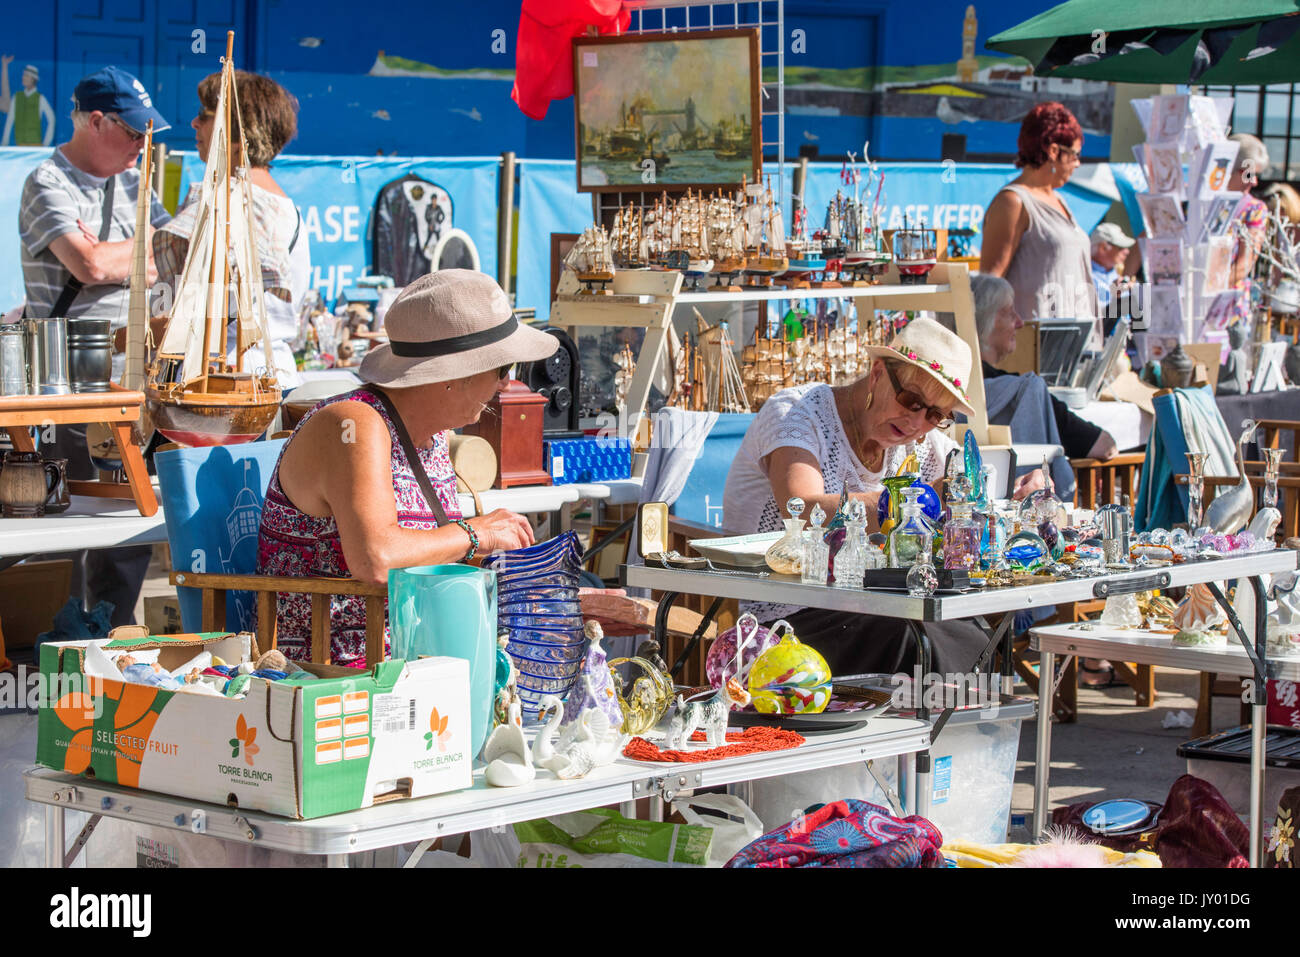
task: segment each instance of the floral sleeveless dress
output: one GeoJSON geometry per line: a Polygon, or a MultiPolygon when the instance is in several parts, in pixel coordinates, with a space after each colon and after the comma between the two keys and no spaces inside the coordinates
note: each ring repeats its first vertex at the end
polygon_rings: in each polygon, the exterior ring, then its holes
{"type": "MultiPolygon", "coordinates": [[[[257,574],[298,577],[351,577],[343,552],[335,518],[319,518],[300,511],[283,491],[278,480],[279,460],[268,484],[259,530],[257,574]]],[[[391,463],[399,526],[409,529],[435,529],[438,523],[421,490],[400,443],[393,424],[379,399],[364,388],[325,400],[313,407],[295,428],[295,434],[318,410],[338,401],[360,401],[372,406],[386,422],[391,440],[391,463]]],[[[331,655],[333,664],[364,668],[366,617],[363,596],[332,596],[331,601],[331,655]]],[[[306,660],[311,656],[311,596],[277,594],[277,646],[289,659],[306,660]]],[[[449,519],[461,517],[446,433],[436,434],[431,448],[418,450],[424,469],[449,519]]]]}

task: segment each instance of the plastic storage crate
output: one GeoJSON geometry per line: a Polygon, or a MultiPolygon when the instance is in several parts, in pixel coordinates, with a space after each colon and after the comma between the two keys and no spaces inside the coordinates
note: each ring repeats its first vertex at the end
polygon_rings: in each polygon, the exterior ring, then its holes
{"type": "MultiPolygon", "coordinates": [[[[1249,815],[1251,729],[1248,724],[1183,743],[1177,749],[1178,756],[1186,759],[1188,773],[1211,783],[1239,815],[1249,815]]],[[[1264,805],[1266,814],[1271,816],[1283,791],[1300,785],[1300,729],[1269,726],[1265,736],[1266,758],[1264,780],[1264,805]]]]}
{"type": "Polygon", "coordinates": [[[589,436],[584,438],[550,440],[546,444],[546,467],[555,484],[569,484],[631,478],[632,448],[630,439],[614,439],[589,436]]]}

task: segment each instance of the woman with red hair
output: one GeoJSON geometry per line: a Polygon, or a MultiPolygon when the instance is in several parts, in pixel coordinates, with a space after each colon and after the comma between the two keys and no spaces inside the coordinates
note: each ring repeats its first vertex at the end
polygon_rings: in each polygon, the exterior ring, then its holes
{"type": "MultiPolygon", "coordinates": [[[[1089,237],[1075,220],[1058,191],[1068,180],[1079,165],[1083,142],[1082,129],[1073,114],[1059,102],[1045,102],[1033,107],[1021,123],[1016,164],[1023,172],[997,194],[984,216],[980,273],[1006,278],[1014,290],[1016,312],[1025,318],[1050,317],[1097,320],[1098,314],[1096,295],[1091,276],[1089,237]]],[[[1099,323],[1088,348],[1101,347],[1101,330],[1099,323]]]]}

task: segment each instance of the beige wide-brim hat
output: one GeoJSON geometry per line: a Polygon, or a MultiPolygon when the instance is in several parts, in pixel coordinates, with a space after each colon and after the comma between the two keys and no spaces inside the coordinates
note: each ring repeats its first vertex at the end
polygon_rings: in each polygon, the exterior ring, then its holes
{"type": "Polygon", "coordinates": [[[873,358],[881,358],[913,366],[928,374],[956,400],[955,408],[968,415],[975,414],[966,392],[972,369],[972,351],[966,342],[934,319],[920,317],[913,320],[893,338],[889,346],[866,346],[866,353],[873,358]]]}
{"type": "Polygon", "coordinates": [[[545,359],[558,349],[559,339],[518,322],[501,287],[488,275],[473,270],[449,269],[424,275],[407,286],[388,308],[383,325],[390,341],[369,351],[358,370],[359,377],[368,383],[395,388],[405,388],[459,379],[514,364],[545,359]]]}

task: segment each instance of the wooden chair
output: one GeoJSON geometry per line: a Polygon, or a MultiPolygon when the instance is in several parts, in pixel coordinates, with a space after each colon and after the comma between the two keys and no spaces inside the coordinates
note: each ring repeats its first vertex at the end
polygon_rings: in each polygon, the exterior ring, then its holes
{"type": "Polygon", "coordinates": [[[1105,461],[1087,458],[1070,460],[1076,479],[1075,505],[1080,508],[1095,509],[1105,504],[1120,503],[1121,499],[1116,495],[1128,495],[1130,502],[1136,502],[1141,473],[1145,457],[1145,452],[1119,454],[1105,461]]]}
{"type": "Polygon", "coordinates": [[[225,629],[227,594],[231,591],[251,591],[256,595],[257,613],[256,636],[259,650],[263,652],[275,648],[277,640],[276,593],[311,594],[311,662],[331,665],[330,640],[330,598],[334,595],[352,595],[365,597],[366,619],[366,666],[371,666],[384,660],[384,628],[387,585],[369,583],[354,579],[322,578],[309,579],[278,576],[238,575],[173,571],[169,578],[173,585],[197,588],[202,592],[202,631],[220,631],[225,629]]]}

